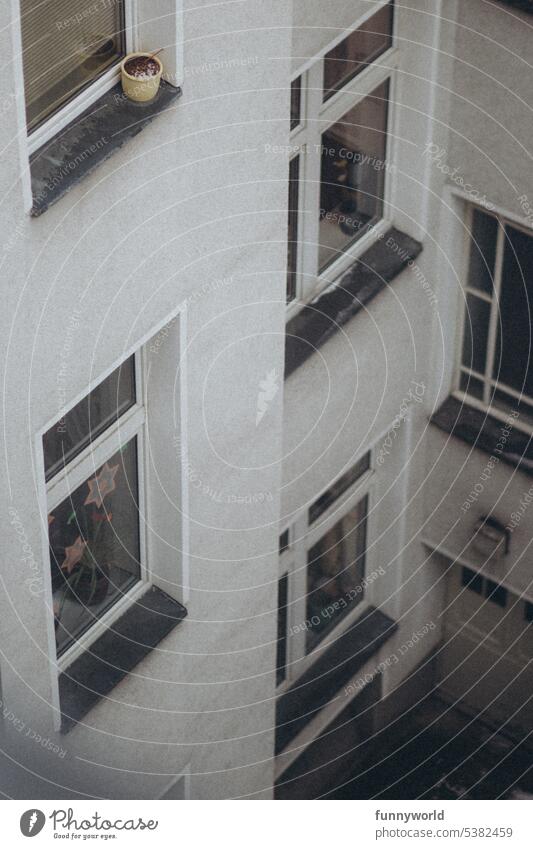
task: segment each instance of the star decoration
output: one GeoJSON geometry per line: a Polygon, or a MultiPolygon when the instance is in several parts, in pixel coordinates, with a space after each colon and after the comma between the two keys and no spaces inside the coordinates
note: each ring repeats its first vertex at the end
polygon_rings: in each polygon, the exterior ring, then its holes
{"type": "Polygon", "coordinates": [[[85,507],[93,502],[98,508],[102,506],[104,497],[116,489],[115,476],[120,466],[118,465],[111,467],[106,462],[97,476],[88,481],[89,493],[84,503],[85,507]]]}
{"type": "Polygon", "coordinates": [[[87,543],[79,535],[72,546],[65,547],[65,559],[61,566],[61,570],[66,570],[69,575],[75,566],[81,558],[87,543]]]}

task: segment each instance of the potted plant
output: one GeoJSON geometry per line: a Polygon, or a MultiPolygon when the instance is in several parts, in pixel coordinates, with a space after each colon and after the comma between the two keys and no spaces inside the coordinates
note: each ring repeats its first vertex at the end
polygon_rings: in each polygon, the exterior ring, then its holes
{"type": "Polygon", "coordinates": [[[137,102],[147,102],[153,99],[158,91],[163,70],[162,63],[156,54],[161,51],[156,51],[155,53],[139,52],[132,53],[125,57],[121,64],[121,78],[123,93],[131,100],[137,102]]]}

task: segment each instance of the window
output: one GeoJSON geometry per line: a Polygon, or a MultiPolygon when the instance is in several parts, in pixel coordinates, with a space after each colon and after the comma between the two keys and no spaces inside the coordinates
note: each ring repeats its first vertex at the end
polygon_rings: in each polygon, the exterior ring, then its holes
{"type": "Polygon", "coordinates": [[[462,585],[478,595],[483,596],[490,601],[500,607],[505,607],[507,603],[507,590],[503,586],[496,583],[477,572],[466,567],[462,568],[462,585]]]}
{"type": "Polygon", "coordinates": [[[370,470],[371,458],[371,452],[369,451],[346,473],[337,479],[330,488],[323,493],[311,506],[309,510],[309,525],[315,521],[343,494],[365,473],[370,470]]]}
{"type": "Polygon", "coordinates": [[[392,46],[393,16],[394,2],[390,2],[325,55],[324,64],[323,100],[326,101],[371,63],[392,46]]]}
{"type": "Polygon", "coordinates": [[[27,125],[30,133],[89,85],[118,63],[126,53],[126,12],[127,0],[116,0],[82,5],[73,3],[69,0],[21,0],[21,20],[27,125]]]}
{"type": "Polygon", "coordinates": [[[145,415],[139,397],[135,358],[131,357],[43,435],[48,508],[48,526],[54,621],[58,656],[62,655],[111,608],[145,577],[142,554],[140,516],[144,514],[140,481],[145,415]]]}
{"type": "Polygon", "coordinates": [[[287,283],[287,303],[292,304],[311,300],[349,267],[387,219],[387,172],[389,105],[391,101],[393,29],[393,2],[382,2],[378,9],[291,84],[291,162],[289,198],[289,261],[287,283]]]}
{"type": "Polygon", "coordinates": [[[286,676],[287,656],[287,625],[288,619],[287,615],[288,593],[288,574],[284,573],[278,581],[278,631],[276,661],[276,682],[278,686],[284,681],[286,676]]]}
{"type": "Polygon", "coordinates": [[[299,77],[291,83],[290,115],[290,129],[291,131],[300,125],[301,117],[301,77],[299,77]]]}
{"type": "Polygon", "coordinates": [[[478,573],[468,568],[464,567],[462,570],[462,584],[471,591],[481,595],[483,592],[483,577],[478,573]]]}
{"type": "Polygon", "coordinates": [[[290,533],[288,528],[279,536],[279,555],[283,554],[289,548],[290,544],[290,533]]]}
{"type": "Polygon", "coordinates": [[[310,624],[307,633],[307,651],[311,651],[342,617],[362,600],[364,591],[363,580],[365,571],[366,527],[368,508],[368,499],[364,498],[332,528],[309,550],[308,557],[307,619],[310,624]]]}
{"type": "Polygon", "coordinates": [[[471,234],[465,292],[465,310],[459,374],[459,388],[464,394],[497,412],[518,409],[524,418],[533,423],[533,368],[531,363],[533,282],[533,234],[511,224],[500,216],[471,207],[468,214],[468,229],[471,234]]]}
{"type": "Polygon", "coordinates": [[[284,691],[302,674],[329,642],[326,636],[333,639],[359,615],[363,607],[371,602],[374,574],[368,571],[368,529],[373,479],[371,452],[366,452],[348,472],[342,475],[307,508],[294,517],[290,528],[284,529],[280,536],[280,564],[278,588],[278,625],[276,675],[278,688],[284,691]]]}
{"type": "Polygon", "coordinates": [[[298,155],[290,160],[289,169],[289,189],[288,212],[288,249],[287,272],[287,302],[292,301],[296,296],[296,282],[297,262],[298,240],[298,209],[299,187],[299,174],[300,158],[298,155]]]}
{"type": "Polygon", "coordinates": [[[322,135],[321,143],[320,216],[319,243],[319,270],[323,270],[340,255],[372,225],[382,217],[384,190],[384,176],[389,84],[388,80],[344,115],[322,135]]]}

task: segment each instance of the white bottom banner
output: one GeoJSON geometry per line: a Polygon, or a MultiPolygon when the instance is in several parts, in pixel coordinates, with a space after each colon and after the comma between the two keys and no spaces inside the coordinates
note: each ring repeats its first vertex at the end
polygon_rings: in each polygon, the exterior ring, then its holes
{"type": "Polygon", "coordinates": [[[3,846],[28,845],[28,840],[35,837],[35,847],[57,845],[65,841],[96,844],[103,842],[124,846],[178,846],[190,841],[193,846],[208,847],[222,842],[237,848],[271,849],[275,846],[303,846],[330,845],[333,840],[341,841],[344,847],[392,846],[403,847],[424,845],[466,847],[481,846],[526,848],[532,846],[531,825],[533,806],[530,800],[512,801],[403,802],[337,801],[333,812],[324,810],[325,802],[313,801],[268,803],[256,801],[5,801],[3,805],[3,846]]]}

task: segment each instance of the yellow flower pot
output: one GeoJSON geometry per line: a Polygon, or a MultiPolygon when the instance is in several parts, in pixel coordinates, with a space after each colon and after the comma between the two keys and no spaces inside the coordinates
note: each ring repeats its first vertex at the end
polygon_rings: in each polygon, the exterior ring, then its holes
{"type": "Polygon", "coordinates": [[[134,76],[127,71],[125,67],[130,60],[139,57],[144,57],[149,58],[153,54],[146,52],[134,52],[125,57],[121,64],[121,81],[124,94],[131,100],[137,102],[146,102],[152,100],[157,94],[159,87],[163,70],[163,66],[158,57],[152,56],[153,60],[159,67],[158,73],[151,76],[134,76]]]}

